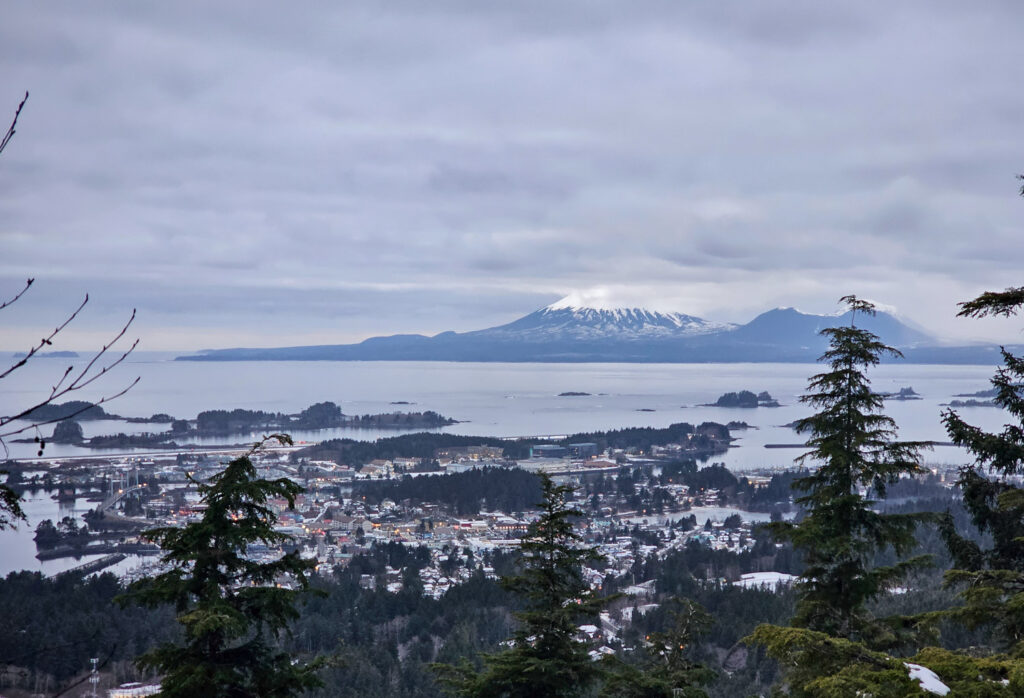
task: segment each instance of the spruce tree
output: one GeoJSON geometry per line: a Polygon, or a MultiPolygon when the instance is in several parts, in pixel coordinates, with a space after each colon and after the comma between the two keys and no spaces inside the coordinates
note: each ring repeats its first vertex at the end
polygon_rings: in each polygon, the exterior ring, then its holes
{"type": "MultiPolygon", "coordinates": [[[[957,569],[947,572],[948,584],[962,586],[965,605],[950,614],[972,626],[989,625],[997,629],[1003,648],[1018,657],[1024,656],[1024,490],[1017,484],[1024,468],[1024,358],[1013,355],[1003,347],[1003,363],[990,382],[996,392],[994,402],[1008,412],[1012,419],[999,434],[989,433],[967,423],[952,409],[945,411],[943,419],[951,440],[974,455],[975,463],[961,468],[958,484],[962,491],[965,505],[978,529],[991,537],[991,547],[986,549],[956,533],[948,516],[942,527],[957,569]]],[[[1024,304],[1024,287],[983,294],[973,300],[960,304],[960,317],[1015,316],[1024,304]]]]}
{"type": "MultiPolygon", "coordinates": [[[[201,520],[180,527],[153,528],[143,534],[163,548],[162,561],[172,568],[156,577],[132,584],[124,600],[151,606],[173,605],[185,635],[182,643],[160,645],[137,660],[141,668],[154,670],[162,675],[160,696],[168,698],[264,698],[294,696],[318,685],[319,661],[300,663],[279,647],[279,639],[299,614],[295,606],[301,593],[308,589],[308,573],[316,561],[300,559],[297,550],[271,561],[258,561],[248,554],[250,546],[259,543],[275,546],[288,541],[291,537],[273,530],[278,518],[267,500],[281,497],[292,507],[302,488],[287,478],[272,480],[261,479],[248,454],[230,462],[225,469],[198,487],[205,509],[201,520]]],[[[291,444],[287,436],[272,437],[291,444]]]]}
{"type": "Polygon", "coordinates": [[[690,650],[697,638],[712,626],[714,620],[700,605],[688,599],[672,598],[665,603],[671,606],[669,627],[661,632],[652,633],[646,637],[639,665],[627,664],[617,658],[606,659],[610,673],[601,692],[601,698],[708,698],[703,687],[714,679],[714,672],[690,657],[690,650]]]}
{"type": "Polygon", "coordinates": [[[903,476],[920,472],[920,443],[897,441],[895,421],[882,413],[884,398],[873,391],[865,372],[886,356],[900,356],[897,350],[881,342],[877,335],[855,326],[856,313],[874,314],[874,306],[851,295],[840,299],[851,311],[851,325],[822,329],[830,344],[821,358],[831,369],[812,377],[801,401],[818,409],[814,415],[796,422],[797,431],[808,434],[809,452],[797,461],[815,467],[810,474],[794,482],[793,489],[805,493],[796,500],[806,513],[800,522],[775,522],[768,525],[778,537],[789,540],[803,555],[805,567],[796,586],[798,601],[791,628],[760,625],[746,641],[765,647],[767,653],[785,666],[789,693],[797,696],[889,695],[870,691],[872,685],[887,685],[899,695],[909,686],[914,686],[901,662],[877,650],[895,645],[902,639],[894,632],[903,622],[888,624],[871,617],[865,606],[929,559],[923,555],[888,566],[872,567],[873,558],[888,547],[903,555],[915,544],[914,528],[930,515],[894,515],[877,512],[868,491],[883,497],[888,486],[903,476]]]}
{"type": "Polygon", "coordinates": [[[876,335],[855,325],[856,313],[874,315],[874,305],[850,295],[840,299],[851,311],[851,325],[824,329],[819,333],[829,338],[829,347],[821,358],[831,369],[812,377],[801,401],[818,409],[816,413],[795,423],[798,432],[810,434],[806,444],[812,449],[797,461],[818,467],[794,483],[794,489],[806,493],[795,501],[807,512],[799,523],[779,522],[770,525],[779,537],[790,540],[803,554],[805,567],[797,585],[799,599],[793,625],[819,631],[835,637],[880,641],[887,633],[865,613],[865,604],[898,583],[910,570],[927,562],[922,556],[890,566],[871,567],[875,554],[889,547],[904,555],[915,543],[914,530],[924,515],[888,515],[877,512],[866,492],[872,491],[883,498],[887,487],[904,475],[921,472],[919,450],[924,444],[897,441],[895,421],[881,412],[885,399],[873,391],[865,371],[886,356],[902,356],[898,350],[882,343],[876,335]]]}
{"type": "MultiPolygon", "coordinates": [[[[1019,473],[1024,462],[1024,431],[1019,425],[1008,425],[1000,435],[988,434],[964,422],[952,409],[943,415],[951,440],[970,449],[978,459],[974,466],[962,468],[960,482],[966,505],[979,527],[992,534],[993,547],[986,550],[956,534],[948,517],[942,525],[954,559],[963,569],[946,572],[950,584],[966,583],[963,607],[921,615],[917,621],[928,622],[953,616],[974,625],[993,624],[1003,632],[1010,654],[994,654],[991,647],[956,651],[928,646],[905,658],[877,650],[886,643],[869,630],[874,623],[858,614],[850,627],[861,629],[847,637],[808,628],[805,618],[815,618],[814,605],[826,597],[808,599],[805,590],[800,602],[795,627],[759,626],[746,642],[765,646],[767,653],[786,667],[786,678],[791,696],[898,696],[922,694],[918,676],[929,673],[945,687],[933,689],[942,694],[972,696],[1024,696],[1024,649],[1020,637],[1024,624],[1024,571],[1021,556],[1021,541],[1024,536],[1024,491],[1007,481],[1006,476],[1019,473]],[[987,465],[1003,477],[990,479],[980,470],[987,465]]],[[[1024,403],[1019,388],[1024,376],[1024,363],[1003,350],[1005,364],[992,381],[998,391],[997,402],[1010,411],[1018,422],[1024,424],[1024,403]]],[[[1014,314],[1024,303],[1024,287],[988,294],[961,305],[961,315],[1014,314]]],[[[882,582],[901,570],[898,566],[882,570],[882,582]]],[[[811,527],[807,531],[824,531],[828,528],[811,527]]],[[[879,588],[877,581],[862,588],[879,588]]],[[[792,528],[798,530],[806,521],[792,528]]]]}
{"type": "Polygon", "coordinates": [[[441,681],[454,696],[488,698],[564,698],[587,695],[601,675],[600,668],[588,656],[588,644],[577,637],[579,621],[596,616],[605,601],[597,596],[583,577],[582,566],[601,559],[594,548],[581,546],[581,537],[575,532],[572,519],[584,513],[568,507],[567,498],[574,488],[555,485],[548,475],[541,474],[543,496],[538,519],[530,524],[521,544],[521,572],[502,579],[504,585],[523,599],[526,607],[515,614],[521,623],[507,650],[483,657],[483,671],[478,672],[466,662],[458,666],[434,665],[441,681]]]}

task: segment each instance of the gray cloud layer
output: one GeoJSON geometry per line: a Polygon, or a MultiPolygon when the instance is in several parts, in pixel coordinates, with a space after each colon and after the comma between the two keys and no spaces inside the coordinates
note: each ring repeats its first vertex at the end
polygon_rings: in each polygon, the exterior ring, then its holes
{"type": "Polygon", "coordinates": [[[32,307],[5,319],[5,343],[16,349],[88,289],[96,300],[81,329],[96,330],[138,305],[144,345],[151,349],[348,341],[371,334],[477,328],[513,318],[574,289],[598,286],[714,319],[741,321],[774,304],[830,312],[837,296],[853,291],[896,306],[909,318],[941,335],[1019,337],[1015,326],[954,320],[955,303],[983,290],[1019,284],[1024,255],[1014,173],[1024,170],[1019,133],[1024,114],[1019,8],[1010,2],[827,3],[588,2],[305,4],[285,10],[279,3],[16,3],[6,8],[0,30],[0,114],[12,112],[24,88],[33,91],[16,137],[0,161],[0,288],[12,289],[27,275],[40,278],[32,307]]]}

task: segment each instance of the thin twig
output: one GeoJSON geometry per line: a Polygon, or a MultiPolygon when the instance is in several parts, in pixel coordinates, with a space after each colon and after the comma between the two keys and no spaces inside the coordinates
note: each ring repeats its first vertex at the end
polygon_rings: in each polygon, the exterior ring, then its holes
{"type": "MultiPolygon", "coordinates": [[[[7,431],[0,435],[0,440],[9,436],[15,435],[34,428],[70,419],[92,408],[113,400],[125,394],[140,381],[141,377],[137,377],[130,384],[120,391],[112,395],[106,396],[97,401],[89,401],[89,404],[67,415],[52,419],[33,423],[18,429],[7,431]]],[[[27,411],[49,404],[49,401],[40,404],[27,411]]],[[[12,421],[18,417],[7,419],[5,423],[12,421]]],[[[26,413],[22,413],[22,417],[26,413]]]]}
{"type": "Polygon", "coordinates": [[[11,299],[1,304],[0,305],[0,311],[18,300],[29,288],[34,282],[34,278],[29,278],[26,283],[25,287],[11,299]]]}
{"type": "MultiPolygon", "coordinates": [[[[138,339],[117,359],[94,374],[90,376],[89,373],[97,362],[125,333],[134,320],[137,312],[133,309],[131,317],[112,340],[100,349],[70,383],[64,386],[64,381],[71,370],[65,371],[65,374],[52,389],[48,397],[40,403],[25,409],[14,415],[0,417],[0,427],[12,421],[26,416],[39,407],[49,404],[69,393],[79,390],[89,385],[125,360],[134,350],[138,344],[138,339]]],[[[54,334],[60,331],[71,318],[55,330],[54,334]]],[[[0,376],[0,380],[7,375],[13,368],[6,373],[0,376]]],[[[1,438],[10,433],[0,433],[1,438]]],[[[107,402],[114,397],[102,399],[107,402]]]]}
{"type": "Polygon", "coordinates": [[[36,353],[46,346],[52,345],[53,338],[73,321],[88,302],[90,297],[86,294],[85,298],[75,311],[60,325],[49,335],[40,340],[39,343],[30,348],[26,355],[5,371],[0,374],[0,379],[2,379],[18,368],[25,365],[36,353]]]}
{"type": "Polygon", "coordinates": [[[18,118],[29,96],[29,92],[26,91],[25,96],[17,108],[14,117],[10,126],[2,140],[0,140],[0,154],[4,150],[15,133],[15,129],[18,118]]]}
{"type": "Polygon", "coordinates": [[[84,382],[79,383],[88,373],[92,367],[116,342],[124,336],[127,330],[134,320],[136,316],[136,310],[133,308],[131,316],[127,322],[113,339],[100,350],[89,362],[86,366],[65,390],[65,392],[87,386],[90,383],[124,360],[135,348],[138,343],[137,339],[127,351],[118,359],[95,375],[84,382]]]}

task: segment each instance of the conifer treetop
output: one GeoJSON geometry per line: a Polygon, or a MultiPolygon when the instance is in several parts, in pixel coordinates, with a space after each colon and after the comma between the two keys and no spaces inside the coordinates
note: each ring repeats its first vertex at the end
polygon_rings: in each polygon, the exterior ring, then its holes
{"type": "MultiPolygon", "coordinates": [[[[998,433],[987,432],[968,423],[952,408],[943,413],[943,421],[952,442],[967,449],[975,458],[974,463],[961,468],[958,482],[965,506],[979,530],[990,537],[991,545],[985,548],[956,531],[950,516],[943,521],[941,530],[957,568],[946,572],[946,585],[960,589],[964,605],[941,614],[963,622],[969,627],[985,626],[994,629],[994,643],[1018,657],[1024,656],[1024,533],[1024,492],[1013,479],[1024,471],[1024,360],[1002,348],[1003,365],[997,369],[990,383],[996,390],[994,401],[1014,418],[998,433]]],[[[995,316],[1010,317],[1016,315],[1024,304],[1024,286],[998,292],[987,292],[961,304],[960,316],[975,317],[995,316]]]]}
{"type": "Polygon", "coordinates": [[[564,698],[588,696],[601,675],[601,668],[589,658],[589,645],[577,638],[580,619],[594,619],[607,600],[592,591],[582,574],[582,566],[602,559],[595,549],[583,546],[581,537],[574,530],[573,519],[584,514],[568,506],[568,496],[574,489],[566,485],[556,485],[547,474],[541,473],[543,500],[539,503],[540,515],[528,528],[521,546],[523,556],[519,573],[502,579],[503,584],[523,599],[525,608],[515,614],[520,623],[507,650],[483,656],[484,668],[479,672],[471,665],[433,665],[440,681],[453,695],[484,698],[532,698],[537,696],[564,698]]]}
{"type": "MultiPolygon", "coordinates": [[[[800,523],[780,522],[770,525],[776,534],[804,552],[806,567],[797,586],[800,598],[794,624],[845,638],[873,636],[880,642],[893,641],[884,627],[866,614],[865,604],[896,584],[913,569],[926,563],[926,558],[916,558],[885,567],[870,567],[874,553],[890,547],[903,556],[915,544],[914,529],[925,517],[921,515],[889,515],[876,512],[874,502],[862,493],[866,490],[883,497],[887,486],[903,476],[921,472],[919,449],[926,444],[897,441],[895,420],[882,413],[884,398],[873,391],[865,371],[886,355],[900,355],[871,332],[853,325],[823,329],[820,334],[829,338],[829,346],[820,359],[830,369],[809,378],[808,390],[799,400],[815,408],[817,413],[796,422],[797,431],[808,434],[807,445],[811,450],[797,461],[814,467],[808,475],[794,482],[794,489],[805,494],[795,499],[808,513],[800,523]]],[[[851,295],[841,299],[855,317],[857,313],[873,314],[874,305],[851,295]]]]}
{"type": "Polygon", "coordinates": [[[180,528],[164,527],[148,530],[143,535],[158,543],[164,551],[162,559],[171,569],[153,578],[132,584],[123,600],[150,606],[174,605],[184,632],[183,644],[163,644],[138,658],[139,666],[162,674],[161,697],[170,698],[263,696],[277,698],[298,695],[319,684],[315,674],[323,664],[320,660],[301,663],[280,648],[278,641],[299,614],[296,603],[309,586],[309,574],[316,560],[303,560],[295,550],[271,561],[260,561],[247,554],[249,546],[259,543],[275,546],[288,541],[290,537],[273,529],[278,519],[268,500],[281,497],[292,507],[302,488],[287,478],[261,479],[250,457],[270,438],[290,445],[291,439],[283,434],[264,438],[252,451],[232,461],[206,483],[196,483],[206,508],[201,519],[180,528]]]}

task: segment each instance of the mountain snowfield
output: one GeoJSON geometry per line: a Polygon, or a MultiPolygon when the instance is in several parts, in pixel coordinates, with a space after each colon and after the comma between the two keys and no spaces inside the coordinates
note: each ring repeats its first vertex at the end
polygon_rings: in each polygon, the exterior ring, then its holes
{"type": "Polygon", "coordinates": [[[590,305],[573,304],[574,298],[570,296],[506,325],[479,331],[493,337],[504,336],[509,339],[517,338],[536,342],[557,337],[561,340],[592,340],[609,339],[635,341],[690,337],[732,331],[738,326],[728,323],[713,322],[698,317],[676,312],[661,312],[638,307],[594,307],[590,305]]]}

